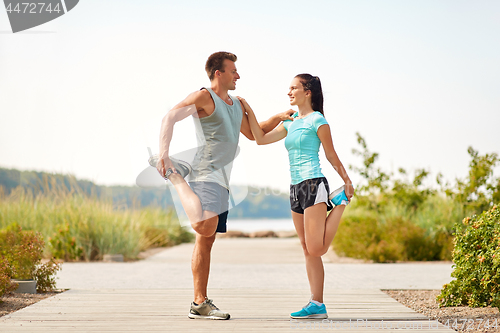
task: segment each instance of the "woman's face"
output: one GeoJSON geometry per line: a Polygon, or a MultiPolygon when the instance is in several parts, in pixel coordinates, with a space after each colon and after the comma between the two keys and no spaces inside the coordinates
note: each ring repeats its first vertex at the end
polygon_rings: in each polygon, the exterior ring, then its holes
{"type": "Polygon", "coordinates": [[[306,103],[308,98],[310,98],[311,91],[305,91],[301,82],[299,78],[294,78],[291,83],[290,88],[288,95],[290,99],[290,105],[302,105],[306,103]]]}

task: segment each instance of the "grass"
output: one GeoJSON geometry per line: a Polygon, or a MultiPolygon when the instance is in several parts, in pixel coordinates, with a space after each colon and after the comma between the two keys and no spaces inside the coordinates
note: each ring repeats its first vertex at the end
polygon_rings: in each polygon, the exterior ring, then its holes
{"type": "Polygon", "coordinates": [[[153,246],[169,246],[192,240],[192,235],[179,224],[175,218],[172,210],[165,210],[159,207],[137,207],[130,209],[113,203],[111,199],[105,199],[99,198],[95,195],[87,195],[76,186],[76,181],[70,188],[58,183],[56,178],[45,177],[41,186],[42,190],[35,190],[18,187],[8,195],[0,188],[0,230],[16,221],[23,229],[39,231],[46,241],[45,257],[59,257],[76,260],[100,260],[104,254],[122,254],[125,259],[135,259],[140,252],[153,246]]]}

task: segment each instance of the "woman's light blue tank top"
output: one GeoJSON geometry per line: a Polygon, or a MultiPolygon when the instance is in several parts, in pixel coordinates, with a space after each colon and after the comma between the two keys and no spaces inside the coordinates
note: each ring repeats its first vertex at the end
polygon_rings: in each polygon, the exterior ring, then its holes
{"type": "Polygon", "coordinates": [[[285,142],[285,146],[288,150],[290,166],[291,180],[291,184],[294,185],[308,179],[324,177],[321,171],[318,154],[321,141],[317,135],[317,131],[319,127],[328,123],[322,114],[317,111],[315,111],[302,119],[296,119],[299,113],[295,113],[292,117],[296,118],[293,121],[289,120],[284,121],[284,126],[288,133],[285,142]]]}

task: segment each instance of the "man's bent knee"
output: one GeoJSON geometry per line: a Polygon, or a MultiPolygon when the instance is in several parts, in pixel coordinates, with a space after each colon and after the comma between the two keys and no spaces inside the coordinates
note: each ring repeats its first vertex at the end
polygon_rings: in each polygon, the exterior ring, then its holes
{"type": "Polygon", "coordinates": [[[209,218],[199,222],[191,223],[193,230],[202,236],[207,237],[213,236],[215,233],[217,228],[218,222],[218,215],[216,215],[209,218]]]}

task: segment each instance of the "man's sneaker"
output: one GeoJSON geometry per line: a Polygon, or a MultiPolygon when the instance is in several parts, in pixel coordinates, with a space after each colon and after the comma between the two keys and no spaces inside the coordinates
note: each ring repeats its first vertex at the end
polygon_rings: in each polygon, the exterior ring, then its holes
{"type": "Polygon", "coordinates": [[[348,205],[349,201],[345,193],[345,185],[342,186],[331,193],[330,192],[329,198],[331,201],[335,206],[342,205],[348,205]]]}
{"type": "Polygon", "coordinates": [[[328,316],[325,305],[323,304],[319,306],[312,302],[309,302],[308,304],[299,311],[291,313],[289,317],[296,319],[305,319],[309,318],[320,319],[324,319],[328,318],[328,316]]]}
{"type": "Polygon", "coordinates": [[[212,300],[206,298],[202,304],[197,305],[193,302],[191,305],[190,311],[188,317],[192,319],[205,319],[222,320],[226,320],[230,319],[230,314],[222,311],[216,306],[214,305],[212,300]]]}
{"type": "MultiPolygon", "coordinates": [[[[174,167],[179,174],[184,178],[192,171],[192,168],[190,164],[184,161],[176,159],[172,157],[170,157],[170,159],[174,167]]],[[[148,160],[149,164],[154,167],[156,168],[159,159],[159,155],[156,154],[151,156],[148,160]]],[[[163,177],[166,179],[173,173],[172,169],[169,168],[166,172],[165,176],[163,177]]]]}

